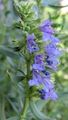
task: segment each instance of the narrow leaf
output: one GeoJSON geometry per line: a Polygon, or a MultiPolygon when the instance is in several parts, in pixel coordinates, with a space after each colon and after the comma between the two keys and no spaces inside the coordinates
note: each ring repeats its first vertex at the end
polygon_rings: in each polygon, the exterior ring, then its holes
{"type": "MultiPolygon", "coordinates": [[[[35,102],[32,101],[30,101],[30,108],[36,119],[38,119],[38,120],[51,120],[50,118],[44,115],[43,113],[38,110],[36,105],[35,102]]],[[[53,120],[53,119],[52,120],[53,120]]]]}
{"type": "Polygon", "coordinates": [[[0,48],[0,53],[10,57],[13,58],[19,58],[20,57],[19,54],[15,53],[12,49],[6,48],[6,47],[1,45],[0,48]]]}
{"type": "Polygon", "coordinates": [[[6,119],[8,120],[18,120],[18,118],[16,117],[12,117],[10,118],[6,119]]]}

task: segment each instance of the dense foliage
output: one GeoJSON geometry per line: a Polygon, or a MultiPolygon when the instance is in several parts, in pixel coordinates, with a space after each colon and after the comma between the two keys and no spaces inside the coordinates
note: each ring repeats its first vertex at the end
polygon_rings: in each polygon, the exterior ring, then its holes
{"type": "MultiPolygon", "coordinates": [[[[48,19],[53,22],[52,26],[55,30],[56,32],[55,36],[60,39],[60,43],[58,46],[62,51],[62,55],[60,59],[60,65],[57,72],[55,74],[51,69],[52,75],[52,81],[54,82],[56,91],[58,95],[58,99],[55,101],[47,100],[43,100],[39,99],[37,92],[35,95],[33,93],[33,98],[30,103],[29,108],[26,114],[26,118],[21,119],[24,120],[68,120],[68,112],[67,114],[68,108],[68,74],[67,76],[68,70],[67,68],[68,64],[68,45],[67,38],[68,40],[68,35],[67,31],[68,27],[67,23],[68,19],[68,15],[66,14],[62,14],[61,12],[61,8],[58,1],[51,0],[53,1],[51,2],[47,1],[46,3],[45,0],[36,0],[36,4],[34,0],[29,1],[29,4],[25,4],[29,0],[23,0],[18,2],[17,0],[11,0],[0,0],[0,120],[19,120],[22,112],[23,107],[25,104],[28,108],[27,101],[26,101],[24,105],[25,97],[25,92],[24,85],[26,81],[24,76],[25,76],[26,71],[25,54],[27,58],[28,56],[24,48],[25,48],[25,41],[27,33],[30,31],[30,34],[34,33],[36,35],[32,37],[30,38],[34,39],[35,36],[37,37],[36,42],[38,42],[40,49],[41,47],[41,40],[37,41],[42,37],[42,33],[39,34],[39,30],[35,28],[40,25],[41,21],[45,21],[43,20],[48,19]],[[38,17],[38,12],[40,13],[38,17]],[[38,5],[39,11],[37,8],[38,5]],[[38,20],[34,20],[34,18],[36,19],[38,20]],[[23,56],[23,52],[24,50],[24,54],[23,56]]],[[[31,47],[29,43],[28,44],[28,49],[30,52],[30,54],[33,50],[37,50],[31,47]]],[[[31,87],[31,92],[37,91],[37,87],[33,87],[32,89],[31,87]]],[[[36,46],[34,41],[33,40],[33,44],[38,50],[38,46],[36,46]]],[[[42,68],[42,66],[33,66],[39,68],[43,69],[42,68]]],[[[33,59],[34,55],[32,53],[31,59],[33,59]]],[[[37,62],[35,57],[35,64],[37,62]]],[[[29,35],[27,38],[28,41],[28,37],[31,37],[29,35]]],[[[42,54],[43,50],[41,50],[42,54]]],[[[27,90],[26,95],[28,92],[27,90]]]]}

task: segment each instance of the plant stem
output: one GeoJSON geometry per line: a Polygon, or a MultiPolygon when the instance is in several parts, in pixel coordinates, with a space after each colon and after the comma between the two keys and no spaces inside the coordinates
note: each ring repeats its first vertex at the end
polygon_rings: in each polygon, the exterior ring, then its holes
{"type": "Polygon", "coordinates": [[[26,118],[27,110],[29,106],[29,98],[26,98],[24,104],[21,116],[20,120],[25,120],[26,118]]]}
{"type": "Polygon", "coordinates": [[[29,105],[29,89],[28,82],[30,75],[30,59],[26,61],[27,67],[27,77],[25,83],[26,83],[25,86],[25,92],[26,96],[25,94],[25,99],[23,109],[21,113],[21,115],[20,120],[26,120],[26,116],[29,105]]]}

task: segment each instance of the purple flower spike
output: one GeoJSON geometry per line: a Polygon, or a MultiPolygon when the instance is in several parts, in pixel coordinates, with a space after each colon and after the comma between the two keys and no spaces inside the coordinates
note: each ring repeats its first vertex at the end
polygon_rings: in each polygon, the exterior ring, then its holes
{"type": "Polygon", "coordinates": [[[38,46],[34,40],[35,38],[34,34],[28,34],[27,39],[27,49],[28,49],[30,53],[35,52],[39,50],[38,46]]]}
{"type": "MultiPolygon", "coordinates": [[[[54,90],[54,85],[51,80],[51,72],[48,70],[51,69],[55,71],[57,70],[57,67],[59,63],[59,60],[58,59],[61,53],[61,51],[57,48],[57,44],[60,42],[58,38],[54,36],[55,31],[53,29],[51,25],[52,25],[52,22],[49,20],[45,20],[39,27],[39,28],[43,35],[43,41],[46,41],[47,42],[45,48],[45,53],[41,54],[35,54],[33,66],[32,64],[32,75],[33,73],[32,79],[29,80],[29,86],[36,86],[42,89],[40,90],[39,91],[39,92],[41,99],[48,100],[48,99],[55,100],[58,98],[58,97],[55,91],[54,90]]],[[[35,37],[34,34],[29,34],[27,37],[27,47],[30,53],[34,52],[39,50],[39,49],[35,41],[34,42],[35,37]]]]}

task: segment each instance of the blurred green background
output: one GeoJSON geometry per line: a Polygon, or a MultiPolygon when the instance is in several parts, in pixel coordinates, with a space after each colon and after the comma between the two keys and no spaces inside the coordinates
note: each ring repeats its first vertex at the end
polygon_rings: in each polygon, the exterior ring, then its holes
{"type": "MultiPolygon", "coordinates": [[[[17,80],[20,79],[20,81],[23,77],[21,69],[22,70],[26,66],[22,66],[22,62],[24,63],[23,57],[19,58],[20,54],[19,52],[15,52],[13,51],[14,49],[12,48],[17,48],[20,43],[21,43],[23,38],[22,31],[14,28],[14,25],[15,21],[19,20],[19,19],[14,9],[12,0],[0,0],[0,118],[1,118],[0,120],[4,120],[4,119],[6,115],[7,120],[17,120],[17,116],[20,112],[23,105],[23,100],[24,92],[22,83],[17,80]]],[[[55,120],[68,120],[68,7],[58,7],[64,5],[68,5],[68,0],[43,0],[41,4],[45,5],[43,20],[45,18],[50,18],[53,22],[54,24],[54,28],[58,31],[57,34],[58,38],[60,38],[61,42],[60,46],[62,50],[62,55],[60,59],[60,64],[58,72],[55,74],[53,74],[53,78],[55,78],[55,85],[56,89],[58,92],[58,99],[56,102],[50,101],[44,101],[40,100],[36,103],[39,109],[40,110],[41,110],[48,116],[55,118],[55,120]],[[63,2],[64,1],[66,2],[63,2]]],[[[28,115],[28,119],[26,120],[35,120],[32,114],[28,115]]],[[[30,111],[29,112],[30,114],[30,111]]]]}

